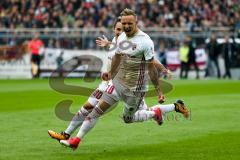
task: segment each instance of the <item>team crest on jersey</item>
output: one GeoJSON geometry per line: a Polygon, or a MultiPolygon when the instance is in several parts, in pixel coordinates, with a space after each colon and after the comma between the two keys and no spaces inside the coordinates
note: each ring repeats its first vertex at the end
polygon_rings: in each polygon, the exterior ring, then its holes
{"type": "Polygon", "coordinates": [[[133,43],[132,46],[132,50],[135,50],[137,46],[138,45],[133,43]]]}

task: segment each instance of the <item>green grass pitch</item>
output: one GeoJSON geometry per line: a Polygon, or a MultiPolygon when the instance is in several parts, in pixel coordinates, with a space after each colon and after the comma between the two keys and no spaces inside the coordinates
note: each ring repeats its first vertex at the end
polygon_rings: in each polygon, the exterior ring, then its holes
{"type": "MultiPolygon", "coordinates": [[[[170,114],[162,126],[159,126],[153,121],[131,124],[124,124],[121,119],[122,107],[120,103],[116,109],[101,118],[94,129],[85,137],[76,151],[63,147],[56,141],[48,137],[47,130],[50,129],[57,131],[61,131],[65,129],[69,122],[58,119],[55,114],[54,109],[55,105],[62,100],[68,99],[74,101],[70,111],[76,112],[83,102],[87,100],[87,97],[72,95],[62,94],[50,89],[47,78],[42,80],[0,80],[0,160],[16,160],[14,159],[29,160],[49,159],[56,160],[72,160],[76,159],[81,160],[89,159],[91,160],[122,159],[151,160],[149,159],[172,160],[180,159],[185,160],[221,160],[240,159],[240,81],[235,80],[175,80],[171,82],[175,88],[171,92],[166,95],[167,99],[166,103],[170,103],[179,98],[184,99],[186,104],[191,110],[191,118],[187,120],[177,114],[170,114]]],[[[156,104],[157,98],[154,97],[146,99],[148,106],[156,104]]],[[[84,83],[77,79],[71,79],[68,83],[85,85],[84,83]]],[[[92,87],[97,86],[98,81],[86,85],[92,87]]]]}

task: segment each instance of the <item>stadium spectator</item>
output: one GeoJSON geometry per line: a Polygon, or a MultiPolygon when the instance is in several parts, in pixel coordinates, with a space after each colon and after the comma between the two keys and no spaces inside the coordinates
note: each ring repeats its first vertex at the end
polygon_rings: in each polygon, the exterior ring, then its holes
{"type": "Polygon", "coordinates": [[[167,63],[166,62],[166,52],[165,45],[164,41],[160,41],[159,48],[157,51],[157,54],[160,62],[166,67],[167,63]]]}
{"type": "Polygon", "coordinates": [[[181,65],[180,74],[180,78],[186,78],[188,77],[189,65],[189,50],[188,41],[187,43],[186,39],[180,47],[179,50],[181,65]],[[184,72],[184,77],[183,75],[184,72]]]}
{"type": "Polygon", "coordinates": [[[63,65],[62,67],[63,63],[64,59],[63,60],[64,51],[62,50],[61,49],[60,54],[56,59],[57,65],[58,74],[60,74],[57,76],[62,77],[63,77],[63,65]]]}
{"type": "Polygon", "coordinates": [[[192,37],[188,37],[188,43],[189,51],[188,60],[189,58],[188,63],[188,64],[189,69],[191,65],[193,65],[196,72],[196,79],[199,79],[199,70],[198,66],[196,62],[195,47],[194,43],[192,39],[192,37]]]}
{"type": "Polygon", "coordinates": [[[228,77],[231,78],[230,65],[230,63],[231,57],[233,53],[233,43],[232,45],[229,41],[229,37],[227,36],[225,36],[224,41],[222,48],[223,55],[225,67],[225,74],[223,75],[223,79],[224,78],[228,77]]]}
{"type": "Polygon", "coordinates": [[[214,69],[213,64],[214,64],[217,70],[217,77],[220,78],[221,78],[220,70],[218,60],[220,50],[219,49],[219,44],[217,42],[215,35],[212,35],[210,41],[207,45],[206,48],[208,55],[208,61],[205,74],[205,77],[207,77],[211,75],[212,75],[214,69]]]}
{"type": "Polygon", "coordinates": [[[39,77],[40,71],[40,65],[41,57],[40,53],[41,55],[43,51],[44,44],[39,38],[39,33],[35,33],[34,37],[32,39],[29,43],[28,46],[31,53],[31,60],[32,70],[32,74],[34,78],[39,77]]]}

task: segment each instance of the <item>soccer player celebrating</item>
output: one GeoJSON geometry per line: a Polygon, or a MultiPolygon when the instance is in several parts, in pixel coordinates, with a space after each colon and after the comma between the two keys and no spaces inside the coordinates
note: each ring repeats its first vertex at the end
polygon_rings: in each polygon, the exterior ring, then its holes
{"type": "MultiPolygon", "coordinates": [[[[94,91],[87,101],[77,113],[73,118],[71,122],[65,131],[60,133],[55,132],[51,130],[48,131],[49,135],[53,138],[59,140],[64,140],[68,139],[73,132],[79,127],[80,127],[82,123],[86,117],[92,110],[96,105],[101,97],[104,91],[106,90],[108,86],[108,82],[106,81],[102,81],[98,88],[94,91]]],[[[115,54],[115,50],[109,47],[112,43],[116,44],[116,40],[117,40],[122,31],[122,25],[119,17],[116,22],[114,24],[114,32],[115,36],[111,42],[104,36],[102,37],[104,38],[100,37],[96,40],[97,45],[101,47],[110,48],[112,51],[108,53],[108,57],[107,70],[109,71],[111,67],[110,68],[112,58],[115,54]]],[[[179,103],[175,103],[166,105],[157,105],[153,107],[160,107],[164,112],[165,113],[173,110],[171,109],[176,107],[174,106],[181,106],[182,104],[178,102],[179,103]]],[[[163,72],[167,73],[166,69],[160,64],[156,60],[156,65],[161,72],[163,72]]],[[[138,110],[146,110],[147,106],[144,100],[143,101],[140,105],[138,110]]]]}
{"type": "MultiPolygon", "coordinates": [[[[81,108],[73,118],[68,127],[64,132],[59,133],[49,130],[48,133],[52,138],[59,140],[64,140],[68,139],[73,132],[79,127],[80,127],[83,122],[87,116],[97,104],[99,101],[99,100],[103,94],[103,92],[107,89],[108,85],[108,81],[102,81],[99,85],[98,87],[91,95],[88,99],[87,101],[81,108]]],[[[108,70],[109,71],[111,67],[111,62],[112,58],[114,55],[116,50],[114,50],[110,48],[112,43],[115,44],[119,36],[122,32],[122,25],[120,21],[120,16],[116,21],[113,26],[114,32],[115,37],[113,38],[112,42],[108,41],[108,40],[105,36],[101,37],[100,37],[96,40],[96,44],[101,47],[104,47],[112,50],[112,51],[108,53],[107,71],[108,70]]],[[[142,105],[141,107],[145,109],[148,107],[142,105]]]]}
{"type": "Polygon", "coordinates": [[[139,110],[139,108],[143,102],[143,98],[147,90],[147,84],[148,74],[155,87],[159,97],[159,101],[164,101],[164,97],[160,87],[157,71],[158,67],[162,68],[161,63],[159,67],[156,64],[156,60],[154,60],[154,54],[153,43],[149,36],[137,28],[137,19],[135,14],[132,10],[126,9],[121,13],[121,22],[124,31],[117,39],[118,48],[112,60],[111,70],[102,77],[106,80],[114,79],[108,85],[107,89],[103,93],[99,102],[86,117],[77,135],[77,137],[66,140],[60,140],[60,143],[71,148],[76,149],[78,146],[81,140],[95,125],[99,117],[102,115],[119,100],[123,100],[125,104],[123,116],[124,122],[128,123],[144,121],[154,118],[159,124],[162,124],[162,114],[171,111],[181,112],[186,117],[188,117],[189,113],[182,101],[178,101],[173,105],[161,107],[158,105],[148,110],[139,110]],[[124,46],[126,41],[131,47],[124,46]]]}

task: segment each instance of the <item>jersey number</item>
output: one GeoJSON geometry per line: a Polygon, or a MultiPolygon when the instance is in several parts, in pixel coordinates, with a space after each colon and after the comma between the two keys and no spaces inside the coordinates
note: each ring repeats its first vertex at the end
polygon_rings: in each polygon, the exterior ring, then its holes
{"type": "Polygon", "coordinates": [[[114,90],[114,86],[110,85],[109,84],[106,90],[105,90],[108,94],[112,94],[112,93],[114,90]]]}
{"type": "Polygon", "coordinates": [[[101,98],[103,93],[99,90],[96,90],[93,94],[94,97],[98,99],[100,99],[101,98]]]}

